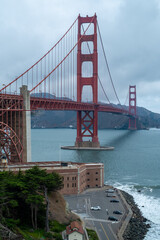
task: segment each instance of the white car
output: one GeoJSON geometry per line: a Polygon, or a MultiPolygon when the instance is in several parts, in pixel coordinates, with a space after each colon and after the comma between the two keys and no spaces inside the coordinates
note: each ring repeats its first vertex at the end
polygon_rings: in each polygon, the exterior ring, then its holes
{"type": "Polygon", "coordinates": [[[114,193],[116,191],[113,189],[106,189],[105,192],[108,193],[114,193]]]}
{"type": "Polygon", "coordinates": [[[96,207],[91,207],[91,210],[101,210],[101,207],[99,206],[94,206],[96,207]]]}

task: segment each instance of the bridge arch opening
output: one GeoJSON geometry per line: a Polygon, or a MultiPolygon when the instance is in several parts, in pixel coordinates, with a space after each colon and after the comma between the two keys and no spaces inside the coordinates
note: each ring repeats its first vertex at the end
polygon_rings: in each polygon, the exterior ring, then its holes
{"type": "Polygon", "coordinates": [[[89,24],[91,23],[82,23],[81,26],[81,35],[83,35],[85,30],[87,29],[87,32],[86,30],[85,35],[90,35],[94,34],[94,24],[93,23],[89,24]]]}
{"type": "Polygon", "coordinates": [[[84,86],[83,85],[82,94],[82,102],[87,102],[92,103],[93,101],[93,95],[92,86],[86,86],[88,85],[84,86]]]}
{"type": "Polygon", "coordinates": [[[93,77],[93,63],[90,61],[86,61],[82,63],[82,77],[86,77],[85,78],[89,77],[93,77]]]}
{"type": "Polygon", "coordinates": [[[91,41],[85,42],[87,41],[83,42],[82,41],[81,49],[81,53],[84,54],[93,54],[94,48],[93,42],[91,41]]]}
{"type": "Polygon", "coordinates": [[[130,95],[131,98],[134,98],[135,96],[134,92],[133,94],[132,92],[130,95]]]}
{"type": "Polygon", "coordinates": [[[135,106],[135,101],[133,100],[131,100],[130,103],[131,106],[135,106]]]}

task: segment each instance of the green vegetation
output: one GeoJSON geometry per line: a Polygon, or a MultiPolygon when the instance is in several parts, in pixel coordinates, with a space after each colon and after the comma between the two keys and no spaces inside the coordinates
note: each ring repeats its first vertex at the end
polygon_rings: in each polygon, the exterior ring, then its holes
{"type": "Polygon", "coordinates": [[[66,225],[65,224],[61,224],[55,220],[53,221],[51,221],[50,224],[50,230],[53,232],[59,233],[65,230],[66,229],[66,225]]]}
{"type": "Polygon", "coordinates": [[[98,240],[99,239],[96,232],[95,231],[90,229],[86,229],[88,234],[89,239],[92,240],[98,240]]]}
{"type": "Polygon", "coordinates": [[[57,240],[62,240],[61,232],[65,230],[66,229],[66,225],[62,224],[61,224],[58,222],[54,220],[55,221],[51,221],[49,222],[50,230],[52,232],[48,232],[48,233],[43,230],[40,229],[32,231],[29,231],[28,228],[21,228],[23,229],[18,228],[18,232],[22,234],[21,235],[26,239],[24,240],[31,240],[38,239],[36,240],[50,239],[55,238],[57,240]]]}
{"type": "Polygon", "coordinates": [[[45,239],[45,231],[43,230],[38,230],[40,229],[36,230],[32,231],[33,232],[29,231],[26,227],[26,229],[22,229],[18,228],[18,232],[26,239],[24,240],[36,240],[34,239],[39,240],[45,239]]]}
{"type": "MultiPolygon", "coordinates": [[[[51,237],[51,234],[47,232],[49,232],[49,221],[48,217],[49,213],[49,201],[48,197],[49,193],[61,189],[63,185],[63,181],[59,174],[55,173],[47,173],[46,170],[42,170],[37,167],[32,167],[34,168],[28,170],[23,174],[20,170],[18,174],[14,174],[13,172],[8,172],[6,171],[0,172],[0,223],[4,226],[10,229],[15,232],[15,231],[19,232],[23,235],[24,234],[25,239],[42,239],[42,235],[44,236],[46,231],[51,237]],[[22,226],[26,226],[26,229],[33,229],[32,233],[27,232],[27,230],[23,230],[22,226]],[[37,229],[44,229],[42,231],[37,229]],[[39,234],[40,238],[37,238],[39,234]]],[[[50,238],[47,235],[45,239],[50,238]]],[[[3,236],[0,236],[1,237],[3,240],[3,236]]],[[[51,228],[53,227],[51,224],[51,228]]]]}

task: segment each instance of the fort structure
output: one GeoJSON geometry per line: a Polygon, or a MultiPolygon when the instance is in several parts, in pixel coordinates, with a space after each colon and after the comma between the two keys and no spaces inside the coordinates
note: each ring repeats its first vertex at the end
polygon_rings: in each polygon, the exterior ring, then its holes
{"type": "Polygon", "coordinates": [[[4,171],[2,170],[8,171],[19,172],[20,169],[22,172],[27,170],[35,166],[37,166],[41,169],[46,169],[47,173],[55,172],[59,174],[63,177],[64,183],[64,187],[60,191],[63,195],[76,194],[78,194],[84,191],[85,189],[90,188],[100,188],[104,186],[104,165],[101,163],[84,163],[64,162],[55,161],[53,162],[30,162],[23,164],[2,165],[0,167],[0,171],[4,171]]]}

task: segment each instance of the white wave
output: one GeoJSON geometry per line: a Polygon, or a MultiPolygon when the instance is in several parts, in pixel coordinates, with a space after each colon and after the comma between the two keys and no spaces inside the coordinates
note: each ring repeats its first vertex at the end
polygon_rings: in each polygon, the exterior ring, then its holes
{"type": "Polygon", "coordinates": [[[149,130],[160,130],[160,128],[149,128],[149,130]]]}
{"type": "Polygon", "coordinates": [[[160,240],[160,199],[152,196],[149,196],[145,195],[143,191],[139,193],[134,187],[134,184],[128,185],[123,185],[119,183],[116,183],[111,185],[125,191],[131,195],[132,195],[136,203],[140,209],[144,217],[148,219],[150,221],[151,227],[148,232],[145,238],[145,240],[160,240]]]}

